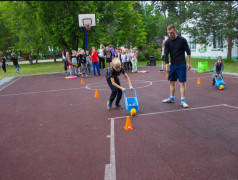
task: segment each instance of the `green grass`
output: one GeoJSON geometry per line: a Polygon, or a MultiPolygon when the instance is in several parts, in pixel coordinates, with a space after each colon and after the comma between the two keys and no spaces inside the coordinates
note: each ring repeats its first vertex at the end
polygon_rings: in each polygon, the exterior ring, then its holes
{"type": "MultiPolygon", "coordinates": [[[[209,70],[213,69],[214,65],[217,60],[213,59],[209,59],[195,58],[191,58],[191,67],[197,69],[198,65],[198,62],[208,62],[208,70],[209,70]]],[[[231,61],[223,60],[224,66],[224,71],[222,72],[237,73],[238,73],[238,61],[231,61]]],[[[138,66],[146,66],[147,62],[148,61],[143,61],[138,63],[138,66]]],[[[161,59],[160,61],[156,61],[156,65],[159,66],[163,65],[162,64],[161,59]]]]}
{"type": "Polygon", "coordinates": [[[64,72],[64,66],[63,62],[47,62],[49,63],[45,63],[31,64],[33,65],[28,64],[24,64],[20,65],[20,71],[19,69],[20,74],[17,74],[16,70],[14,66],[9,66],[11,65],[6,66],[6,69],[7,73],[4,73],[1,66],[0,73],[0,79],[2,79],[6,77],[22,76],[25,75],[43,74],[44,74],[56,72],[64,72]]]}
{"type": "MultiPolygon", "coordinates": [[[[28,64],[20,65],[20,74],[17,74],[14,66],[6,66],[7,72],[8,73],[4,73],[1,66],[0,73],[0,79],[2,79],[6,77],[11,77],[27,75],[42,74],[44,74],[56,72],[64,72],[64,66],[63,62],[47,62],[49,63],[45,63],[31,64],[33,65],[28,64]]],[[[224,72],[237,73],[238,73],[238,61],[231,61],[223,60],[224,66],[224,72]]],[[[216,61],[215,59],[207,59],[195,58],[191,58],[191,64],[192,68],[197,68],[198,62],[203,62],[207,61],[208,63],[208,70],[213,69],[213,67],[216,61]]],[[[146,66],[147,62],[148,61],[143,61],[138,63],[138,66],[146,66]]],[[[160,61],[156,61],[156,65],[159,66],[161,65],[161,59],[160,61]]]]}

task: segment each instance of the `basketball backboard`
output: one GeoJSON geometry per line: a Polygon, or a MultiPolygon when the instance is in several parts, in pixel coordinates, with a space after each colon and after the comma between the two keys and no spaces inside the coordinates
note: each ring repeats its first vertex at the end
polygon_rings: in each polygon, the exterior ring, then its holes
{"type": "Polygon", "coordinates": [[[79,27],[85,27],[85,24],[89,24],[91,26],[96,26],[95,14],[78,14],[79,27]]]}

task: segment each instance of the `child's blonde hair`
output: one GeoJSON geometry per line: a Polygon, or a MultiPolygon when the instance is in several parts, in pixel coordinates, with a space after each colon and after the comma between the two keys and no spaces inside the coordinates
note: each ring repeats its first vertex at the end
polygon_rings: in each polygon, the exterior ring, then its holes
{"type": "Polygon", "coordinates": [[[121,65],[121,60],[120,62],[119,58],[113,58],[112,62],[112,66],[115,67],[120,67],[121,65]]]}

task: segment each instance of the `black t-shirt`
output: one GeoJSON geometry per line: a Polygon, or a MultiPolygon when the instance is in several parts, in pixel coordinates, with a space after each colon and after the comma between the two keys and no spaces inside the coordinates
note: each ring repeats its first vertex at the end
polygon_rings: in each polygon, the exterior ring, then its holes
{"type": "Polygon", "coordinates": [[[82,64],[86,63],[86,54],[80,54],[79,56],[81,63],[84,63],[82,64]]]}
{"type": "Polygon", "coordinates": [[[14,57],[12,57],[11,60],[12,60],[14,65],[18,65],[18,59],[14,57]]]}
{"type": "Polygon", "coordinates": [[[112,58],[112,54],[110,50],[108,51],[105,50],[104,53],[104,57],[105,55],[107,59],[111,59],[112,58]]]}
{"type": "Polygon", "coordinates": [[[125,72],[123,68],[121,66],[121,70],[119,72],[115,71],[115,70],[113,67],[109,67],[107,70],[106,74],[106,78],[107,80],[111,78],[117,78],[121,73],[124,74],[125,74],[125,72]]]}
{"type": "Polygon", "coordinates": [[[165,41],[164,58],[167,65],[169,62],[168,58],[168,54],[170,54],[171,60],[171,65],[173,65],[186,64],[185,53],[186,50],[187,55],[191,55],[191,52],[186,39],[185,38],[181,36],[176,36],[178,37],[174,40],[173,40],[170,38],[165,41]]]}

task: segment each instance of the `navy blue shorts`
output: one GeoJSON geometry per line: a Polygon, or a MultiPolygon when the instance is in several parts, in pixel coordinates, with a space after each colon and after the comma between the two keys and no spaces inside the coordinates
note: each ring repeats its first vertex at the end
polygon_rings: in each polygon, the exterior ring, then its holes
{"type": "Polygon", "coordinates": [[[177,81],[178,78],[179,80],[179,82],[186,82],[186,75],[187,69],[186,64],[180,64],[178,65],[170,65],[170,70],[168,78],[169,81],[177,81]]]}

